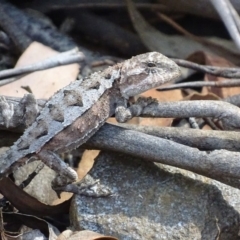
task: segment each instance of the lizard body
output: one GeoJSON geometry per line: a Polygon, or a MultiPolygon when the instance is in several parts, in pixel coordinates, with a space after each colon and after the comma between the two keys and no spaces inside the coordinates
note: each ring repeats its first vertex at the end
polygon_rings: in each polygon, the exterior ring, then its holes
{"type": "Polygon", "coordinates": [[[151,52],[137,56],[108,68],[102,72],[94,73],[84,80],[72,82],[67,86],[60,90],[51,97],[31,126],[27,128],[23,134],[5,154],[1,157],[0,166],[0,177],[4,176],[13,170],[14,167],[17,167],[28,161],[30,157],[39,158],[47,165],[59,173],[74,181],[77,176],[73,170],[69,169],[65,163],[58,157],[57,153],[66,152],[78,147],[89,139],[105,122],[107,118],[113,115],[116,108],[120,105],[126,106],[126,100],[149,89],[157,87],[164,83],[177,78],[180,74],[178,66],[171,60],[159,53],[155,52],[151,52]]]}

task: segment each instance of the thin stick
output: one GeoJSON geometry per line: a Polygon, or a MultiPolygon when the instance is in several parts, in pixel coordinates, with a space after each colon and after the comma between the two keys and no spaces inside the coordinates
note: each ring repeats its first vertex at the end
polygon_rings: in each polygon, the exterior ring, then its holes
{"type": "Polygon", "coordinates": [[[240,78],[240,68],[233,68],[219,67],[206,65],[202,65],[185,60],[172,58],[174,59],[171,59],[174,61],[180,66],[192,69],[206,73],[216,76],[219,76],[227,78],[240,78]]]}
{"type": "Polygon", "coordinates": [[[186,88],[201,87],[216,87],[220,88],[225,87],[239,87],[240,85],[240,79],[238,80],[232,80],[214,81],[208,81],[206,82],[202,81],[188,82],[184,83],[174,84],[167,86],[161,87],[157,89],[159,91],[170,90],[182,88],[186,88]]]}
{"type": "MultiPolygon", "coordinates": [[[[53,57],[47,59],[38,63],[19,68],[4,70],[0,72],[0,79],[12,77],[24,74],[47,69],[63,65],[66,65],[79,62],[85,59],[83,53],[79,52],[77,48],[75,48],[75,49],[61,53],[53,57]]],[[[2,84],[0,81],[0,85],[5,85],[3,84],[2,84]]]]}

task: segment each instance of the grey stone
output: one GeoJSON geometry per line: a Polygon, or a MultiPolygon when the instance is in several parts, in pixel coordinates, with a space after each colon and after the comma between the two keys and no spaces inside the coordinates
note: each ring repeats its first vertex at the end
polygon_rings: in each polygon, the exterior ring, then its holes
{"type": "MultiPolygon", "coordinates": [[[[53,170],[46,166],[44,166],[44,167],[34,178],[27,187],[24,188],[24,192],[25,191],[29,194],[37,199],[43,203],[48,204],[46,205],[51,205],[53,201],[57,199],[57,195],[56,195],[55,191],[52,190],[51,183],[54,178],[56,174],[53,170]]],[[[37,167],[41,162],[42,161],[34,161],[17,169],[14,173],[15,183],[18,185],[22,183],[32,172],[34,172],[37,167]]]]}
{"type": "Polygon", "coordinates": [[[93,168],[90,172],[91,176],[95,179],[99,179],[102,186],[109,187],[114,194],[110,197],[97,198],[81,196],[75,196],[73,199],[70,214],[71,222],[75,230],[80,230],[85,229],[116,237],[122,240],[139,239],[219,239],[223,240],[238,239],[239,225],[239,214],[223,197],[221,192],[216,186],[186,177],[179,173],[174,173],[164,170],[161,166],[125,155],[108,154],[104,153],[99,156],[93,168]]]}

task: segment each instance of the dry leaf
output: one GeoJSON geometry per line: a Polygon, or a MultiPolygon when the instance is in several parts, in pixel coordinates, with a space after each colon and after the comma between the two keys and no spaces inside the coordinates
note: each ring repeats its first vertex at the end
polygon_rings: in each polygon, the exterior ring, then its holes
{"type": "Polygon", "coordinates": [[[239,63],[240,54],[236,53],[236,48],[232,41],[227,40],[219,38],[204,37],[200,37],[193,34],[189,32],[177,23],[167,16],[163,14],[159,13],[158,12],[158,16],[163,20],[169,24],[179,32],[187,37],[192,40],[200,43],[204,46],[208,47],[209,49],[205,52],[211,52],[219,56],[225,57],[226,58],[234,62],[239,63]]]}
{"type": "Polygon", "coordinates": [[[118,239],[113,237],[107,236],[105,236],[101,234],[94,232],[86,230],[82,231],[74,232],[70,230],[66,230],[58,236],[57,240],[81,240],[79,239],[86,240],[118,240],[118,239]]]}
{"type": "MultiPolygon", "coordinates": [[[[18,97],[22,97],[28,92],[21,87],[29,87],[36,98],[44,98],[46,99],[53,95],[56,91],[62,88],[67,85],[71,82],[75,80],[78,74],[79,70],[79,65],[75,63],[69,65],[56,67],[54,68],[35,72],[27,75],[16,81],[6,85],[0,87],[0,95],[13,96],[18,97]]],[[[25,51],[19,59],[15,67],[21,67],[38,62],[53,56],[60,53],[42,44],[37,42],[33,42],[25,51]]]]}
{"type": "Polygon", "coordinates": [[[89,171],[92,167],[94,163],[95,158],[97,157],[100,151],[98,150],[85,150],[83,154],[80,162],[79,163],[77,172],[78,174],[79,179],[82,179],[89,171]]]}
{"type": "MultiPolygon", "coordinates": [[[[189,56],[188,60],[193,61],[197,63],[202,64],[213,66],[224,67],[236,67],[236,66],[227,60],[218,56],[213,55],[205,52],[196,52],[196,53],[189,56]]],[[[202,93],[206,93],[210,92],[220,97],[221,98],[225,98],[240,93],[240,87],[223,88],[211,87],[204,87],[202,91],[202,93]]],[[[231,79],[215,76],[209,74],[205,74],[204,80],[207,81],[218,81],[227,80],[231,81],[231,79]]]]}
{"type": "Polygon", "coordinates": [[[9,178],[5,177],[1,179],[0,184],[0,190],[1,194],[5,196],[11,203],[13,206],[23,213],[24,213],[37,216],[49,216],[68,212],[70,202],[65,202],[60,205],[52,206],[47,205],[40,202],[36,199],[28,194],[13,183],[9,178]]]}
{"type": "Polygon", "coordinates": [[[164,54],[164,55],[181,58],[186,58],[188,55],[200,50],[205,51],[211,51],[210,48],[202,44],[184,36],[173,36],[167,35],[159,31],[155,28],[150,25],[142,16],[135,6],[132,0],[126,0],[129,13],[134,27],[142,41],[150,51],[158,51],[164,54]]]}
{"type": "Polygon", "coordinates": [[[221,98],[216,95],[212,93],[207,93],[207,94],[195,92],[190,94],[185,98],[182,100],[215,100],[213,101],[221,100],[219,99],[221,98]]]}

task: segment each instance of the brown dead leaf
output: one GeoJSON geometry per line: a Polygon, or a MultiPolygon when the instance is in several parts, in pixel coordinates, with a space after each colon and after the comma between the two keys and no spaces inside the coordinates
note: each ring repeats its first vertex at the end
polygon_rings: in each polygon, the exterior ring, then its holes
{"type": "MultiPolygon", "coordinates": [[[[6,85],[0,87],[0,95],[13,96],[18,97],[22,97],[28,92],[21,87],[29,87],[36,98],[44,98],[46,99],[53,95],[56,91],[62,88],[67,85],[71,82],[75,80],[78,74],[79,70],[79,64],[71,64],[69,65],[56,67],[54,68],[35,72],[27,75],[16,81],[6,85]]],[[[37,42],[33,42],[25,51],[21,56],[18,61],[15,67],[22,67],[31,64],[35,63],[53,56],[60,53],[42,44],[37,42]]]]}
{"type": "Polygon", "coordinates": [[[188,95],[188,96],[181,100],[217,100],[215,101],[220,100],[220,99],[221,98],[216,95],[212,93],[201,93],[195,92],[188,95]]]}
{"type": "MultiPolygon", "coordinates": [[[[236,66],[227,60],[221,57],[217,56],[204,52],[196,52],[196,53],[189,56],[188,60],[193,61],[200,64],[204,64],[212,66],[225,67],[236,67],[236,66]]],[[[202,93],[205,93],[210,92],[220,97],[221,98],[225,98],[240,93],[240,87],[223,88],[211,87],[204,87],[202,93]]],[[[205,74],[204,80],[207,81],[220,81],[227,80],[231,81],[231,80],[226,78],[214,76],[209,74],[205,74]]]]}
{"type": "Polygon", "coordinates": [[[67,192],[63,192],[60,194],[60,198],[56,198],[51,204],[51,206],[56,206],[70,200],[72,198],[73,194],[74,193],[67,192]]]}
{"type": "Polygon", "coordinates": [[[98,150],[85,150],[83,154],[80,162],[79,163],[77,172],[78,174],[79,179],[82,179],[89,171],[92,167],[94,163],[95,158],[97,157],[100,151],[98,150]]]}
{"type": "MultiPolygon", "coordinates": [[[[218,38],[212,38],[200,37],[189,32],[172,19],[170,18],[166,15],[161,13],[157,13],[158,16],[163,20],[169,24],[178,31],[190,39],[199,43],[209,48],[208,50],[204,50],[205,52],[209,52],[209,51],[219,56],[224,57],[236,63],[236,62],[239,63],[239,55],[235,50],[235,46],[231,47],[228,45],[232,46],[231,41],[225,40],[218,38]]],[[[200,50],[202,49],[198,49],[196,50],[200,50]]]]}
{"type": "Polygon", "coordinates": [[[107,236],[105,236],[101,234],[87,230],[82,231],[74,232],[70,230],[66,230],[58,236],[57,240],[80,240],[78,239],[87,240],[118,240],[118,239],[113,237],[107,236]]]}
{"type": "Polygon", "coordinates": [[[38,216],[49,216],[59,214],[66,213],[69,211],[69,207],[70,201],[62,203],[61,205],[54,206],[50,206],[42,203],[40,202],[36,199],[28,194],[13,183],[9,178],[5,177],[1,179],[0,184],[0,190],[1,194],[5,196],[12,204],[13,206],[23,213],[38,216]]]}
{"type": "MultiPolygon", "coordinates": [[[[235,62],[239,62],[239,54],[238,54],[223,46],[218,43],[217,44],[212,41],[207,41],[202,39],[199,41],[200,38],[192,35],[191,33],[186,34],[186,30],[183,32],[188,36],[173,35],[175,36],[168,35],[161,32],[151,25],[143,17],[136,7],[133,0],[126,0],[126,3],[131,20],[133,25],[135,29],[142,41],[149,50],[154,51],[158,51],[164,54],[164,55],[181,58],[185,58],[189,55],[197,51],[211,52],[230,59],[235,62]]],[[[181,28],[178,26],[178,30],[181,28]]],[[[176,23],[174,25],[176,28],[176,23]]]]}

